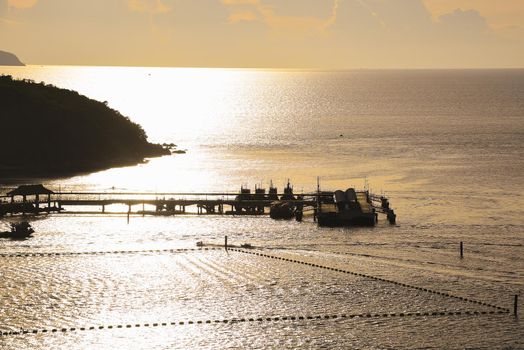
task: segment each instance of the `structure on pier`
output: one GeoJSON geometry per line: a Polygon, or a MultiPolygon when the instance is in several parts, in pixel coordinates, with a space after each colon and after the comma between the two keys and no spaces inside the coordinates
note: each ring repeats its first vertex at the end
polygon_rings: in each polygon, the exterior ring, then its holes
{"type": "Polygon", "coordinates": [[[13,201],[15,196],[23,196],[21,197],[25,198],[28,196],[35,196],[37,197],[41,195],[48,195],[48,199],[50,195],[55,193],[55,192],[49,189],[48,189],[41,184],[37,184],[35,185],[21,185],[15,189],[7,193],[7,195],[13,199],[13,201]]]}
{"type": "Polygon", "coordinates": [[[7,204],[4,203],[0,208],[0,215],[5,215],[5,213],[23,213],[21,214],[31,213],[48,212],[55,211],[56,207],[53,207],[51,197],[55,192],[45,187],[41,184],[37,184],[35,185],[21,185],[15,189],[7,193],[6,196],[10,199],[7,204]],[[40,208],[42,203],[47,203],[47,207],[40,208]],[[16,200],[18,196],[21,197],[21,202],[16,200]],[[43,201],[41,200],[41,196],[45,196],[43,201]]]}

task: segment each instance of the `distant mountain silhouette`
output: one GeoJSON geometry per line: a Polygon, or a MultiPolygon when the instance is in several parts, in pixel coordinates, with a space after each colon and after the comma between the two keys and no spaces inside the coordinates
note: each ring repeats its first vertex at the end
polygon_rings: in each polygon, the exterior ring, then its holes
{"type": "Polygon", "coordinates": [[[73,91],[27,80],[16,80],[9,76],[0,76],[0,124],[2,131],[0,137],[0,175],[20,177],[55,177],[104,169],[116,166],[132,165],[140,163],[146,158],[172,154],[169,150],[157,144],[149,143],[142,127],[123,116],[119,112],[108,107],[107,104],[90,99],[73,91]]]}
{"type": "Polygon", "coordinates": [[[3,51],[0,50],[0,67],[1,65],[8,66],[24,66],[24,63],[23,63],[19,60],[17,56],[11,53],[3,51]]]}

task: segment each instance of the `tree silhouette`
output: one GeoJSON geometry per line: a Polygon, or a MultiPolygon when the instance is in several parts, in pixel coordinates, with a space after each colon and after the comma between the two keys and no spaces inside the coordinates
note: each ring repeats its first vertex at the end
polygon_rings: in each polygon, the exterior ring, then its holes
{"type": "Polygon", "coordinates": [[[170,154],[170,151],[160,145],[148,143],[146,133],[141,126],[133,122],[119,112],[108,107],[106,102],[101,102],[90,99],[76,92],[29,80],[17,80],[5,75],[0,77],[0,123],[2,130],[0,137],[0,172],[17,174],[27,176],[52,176],[103,169],[114,166],[134,164],[141,162],[146,158],[170,154]]]}

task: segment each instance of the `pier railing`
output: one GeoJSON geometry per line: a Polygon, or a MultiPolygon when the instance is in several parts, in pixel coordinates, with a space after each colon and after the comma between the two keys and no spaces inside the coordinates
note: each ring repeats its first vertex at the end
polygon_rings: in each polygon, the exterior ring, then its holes
{"type": "MultiPolygon", "coordinates": [[[[117,212],[134,213],[143,213],[159,215],[172,215],[180,213],[256,215],[265,213],[265,209],[270,207],[276,199],[268,194],[242,194],[231,192],[101,192],[74,192],[57,192],[52,194],[17,196],[13,197],[5,196],[0,197],[0,214],[13,213],[20,213],[61,212],[67,208],[70,213],[74,211],[107,213],[106,209],[113,213],[115,209],[111,209],[113,205],[120,206],[117,212]],[[75,207],[75,211],[70,210],[75,207]],[[98,209],[88,209],[93,207],[98,209]]],[[[295,195],[295,199],[283,201],[291,202],[301,207],[311,207],[316,204],[314,194],[295,195]]],[[[279,199],[285,194],[277,194],[279,199]]]]}

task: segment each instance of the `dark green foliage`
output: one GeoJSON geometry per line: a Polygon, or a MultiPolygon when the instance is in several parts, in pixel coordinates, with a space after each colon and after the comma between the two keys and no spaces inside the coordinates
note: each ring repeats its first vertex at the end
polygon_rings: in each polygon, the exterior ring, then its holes
{"type": "Polygon", "coordinates": [[[103,169],[114,166],[141,163],[143,159],[171,153],[160,145],[149,143],[142,127],[123,116],[117,111],[110,108],[104,103],[93,100],[81,95],[76,92],[26,80],[15,80],[8,76],[0,76],[0,172],[15,172],[26,176],[57,175],[103,169]]]}

